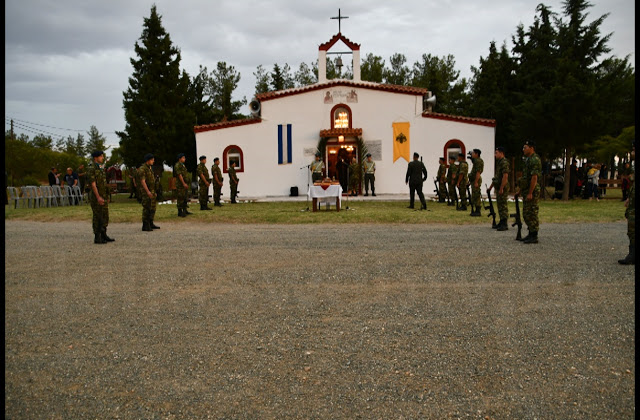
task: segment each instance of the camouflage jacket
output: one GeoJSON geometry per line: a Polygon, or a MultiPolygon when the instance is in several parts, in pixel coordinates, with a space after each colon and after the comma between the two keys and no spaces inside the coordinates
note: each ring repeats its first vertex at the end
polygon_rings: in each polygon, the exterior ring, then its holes
{"type": "Polygon", "coordinates": [[[534,152],[530,157],[526,158],[525,157],[523,174],[520,180],[520,184],[521,194],[528,193],[532,177],[536,174],[538,181],[533,190],[540,190],[540,183],[539,183],[542,171],[540,157],[534,152]]]}
{"type": "Polygon", "coordinates": [[[458,170],[458,180],[460,177],[460,175],[462,175],[462,179],[460,183],[460,188],[465,188],[468,183],[468,163],[465,161],[463,161],[459,163],[458,170]]]}
{"type": "Polygon", "coordinates": [[[89,188],[89,193],[90,197],[93,197],[93,190],[90,185],[95,181],[98,193],[102,199],[106,199],[108,193],[107,189],[106,174],[103,168],[101,168],[99,164],[93,162],[88,165],[86,174],[87,178],[87,185],[89,188]]]}
{"type": "Polygon", "coordinates": [[[219,185],[222,185],[223,181],[222,173],[218,165],[214,164],[211,169],[212,175],[213,180],[214,178],[214,184],[215,182],[216,174],[219,181],[219,185]]]}
{"type": "Polygon", "coordinates": [[[482,173],[484,169],[484,163],[482,159],[478,157],[478,158],[473,159],[473,165],[471,171],[469,175],[470,183],[471,181],[472,185],[475,180],[476,174],[477,173],[483,174],[482,173]]]}
{"type": "Polygon", "coordinates": [[[155,182],[155,177],[153,171],[150,166],[146,164],[141,165],[138,170],[140,182],[141,190],[143,194],[147,194],[142,185],[142,180],[145,181],[148,189],[151,193],[155,193],[156,189],[155,182]]]}
{"type": "Polygon", "coordinates": [[[455,164],[450,164],[447,174],[447,182],[449,183],[454,182],[457,178],[457,173],[458,169],[456,165],[455,164]]]}
{"type": "Polygon", "coordinates": [[[229,182],[231,186],[236,186],[239,180],[237,177],[235,168],[231,167],[228,168],[229,182]]]}
{"type": "Polygon", "coordinates": [[[187,184],[187,190],[189,186],[188,173],[186,166],[181,162],[179,161],[175,164],[174,169],[174,171],[176,179],[176,188],[179,189],[186,189],[180,180],[179,175],[182,175],[185,184],[187,184]]]}
{"type": "Polygon", "coordinates": [[[446,168],[444,164],[440,164],[437,173],[437,180],[440,181],[442,180],[446,173],[446,168]]]}
{"type": "Polygon", "coordinates": [[[205,186],[206,184],[205,183],[200,176],[202,174],[207,181],[208,182],[212,181],[211,180],[208,169],[205,164],[201,163],[197,166],[197,171],[198,181],[200,186],[205,186]]]}
{"type": "Polygon", "coordinates": [[[505,173],[509,174],[509,164],[506,158],[502,158],[497,162],[496,169],[496,175],[492,179],[493,187],[499,190],[502,182],[502,178],[505,173]]]}

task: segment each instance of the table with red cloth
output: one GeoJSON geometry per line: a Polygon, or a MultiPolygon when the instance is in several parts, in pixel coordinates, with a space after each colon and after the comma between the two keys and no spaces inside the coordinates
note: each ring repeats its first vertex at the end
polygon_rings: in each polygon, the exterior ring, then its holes
{"type": "Polygon", "coordinates": [[[313,210],[314,212],[318,210],[318,203],[335,203],[336,211],[340,211],[342,191],[342,187],[338,184],[320,183],[322,184],[315,184],[309,187],[308,196],[313,200],[313,210]]]}

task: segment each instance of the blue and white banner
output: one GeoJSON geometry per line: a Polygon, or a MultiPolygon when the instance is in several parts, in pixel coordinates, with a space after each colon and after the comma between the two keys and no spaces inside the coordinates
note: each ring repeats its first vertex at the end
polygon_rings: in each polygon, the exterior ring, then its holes
{"type": "Polygon", "coordinates": [[[284,131],[285,125],[281,124],[278,127],[278,164],[288,164],[292,163],[292,124],[286,124],[286,129],[284,131]]]}

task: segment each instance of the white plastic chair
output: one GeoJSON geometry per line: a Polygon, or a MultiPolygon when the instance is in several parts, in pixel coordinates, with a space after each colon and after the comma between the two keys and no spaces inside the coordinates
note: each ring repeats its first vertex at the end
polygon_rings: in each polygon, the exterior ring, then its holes
{"type": "Polygon", "coordinates": [[[62,195],[62,199],[63,205],[68,205],[66,206],[74,205],[75,201],[73,196],[72,189],[69,185],[65,184],[64,187],[64,194],[62,195]]]}
{"type": "Polygon", "coordinates": [[[14,208],[16,208],[25,207],[26,203],[26,199],[23,197],[21,197],[19,192],[17,188],[13,187],[7,187],[7,191],[9,195],[8,200],[9,198],[9,202],[13,202],[14,204],[14,208]]]}
{"type": "Polygon", "coordinates": [[[44,198],[46,202],[46,206],[49,207],[58,206],[58,202],[56,197],[54,194],[51,186],[41,186],[41,190],[43,194],[43,198],[44,198]]]}
{"type": "Polygon", "coordinates": [[[46,201],[44,197],[40,186],[35,186],[33,187],[34,195],[35,195],[38,207],[45,207],[45,201],[46,201]]]}
{"type": "Polygon", "coordinates": [[[61,187],[58,185],[56,185],[51,187],[53,192],[53,194],[58,202],[61,206],[68,205],[68,201],[66,205],[65,203],[65,197],[63,196],[61,187]]]}
{"type": "Polygon", "coordinates": [[[77,204],[84,204],[84,196],[79,186],[77,185],[76,185],[72,187],[73,196],[74,195],[75,196],[77,200],[77,204]]]}
{"type": "Polygon", "coordinates": [[[22,195],[26,202],[27,208],[36,208],[39,204],[38,199],[34,190],[36,188],[33,186],[23,186],[22,188],[21,186],[22,195]]]}

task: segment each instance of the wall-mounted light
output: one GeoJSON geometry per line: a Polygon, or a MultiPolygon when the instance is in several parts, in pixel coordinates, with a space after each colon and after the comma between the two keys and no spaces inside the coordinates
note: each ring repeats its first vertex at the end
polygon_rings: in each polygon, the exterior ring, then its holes
{"type": "Polygon", "coordinates": [[[338,138],[339,143],[340,142],[344,142],[344,136],[340,135],[338,138]]]}

